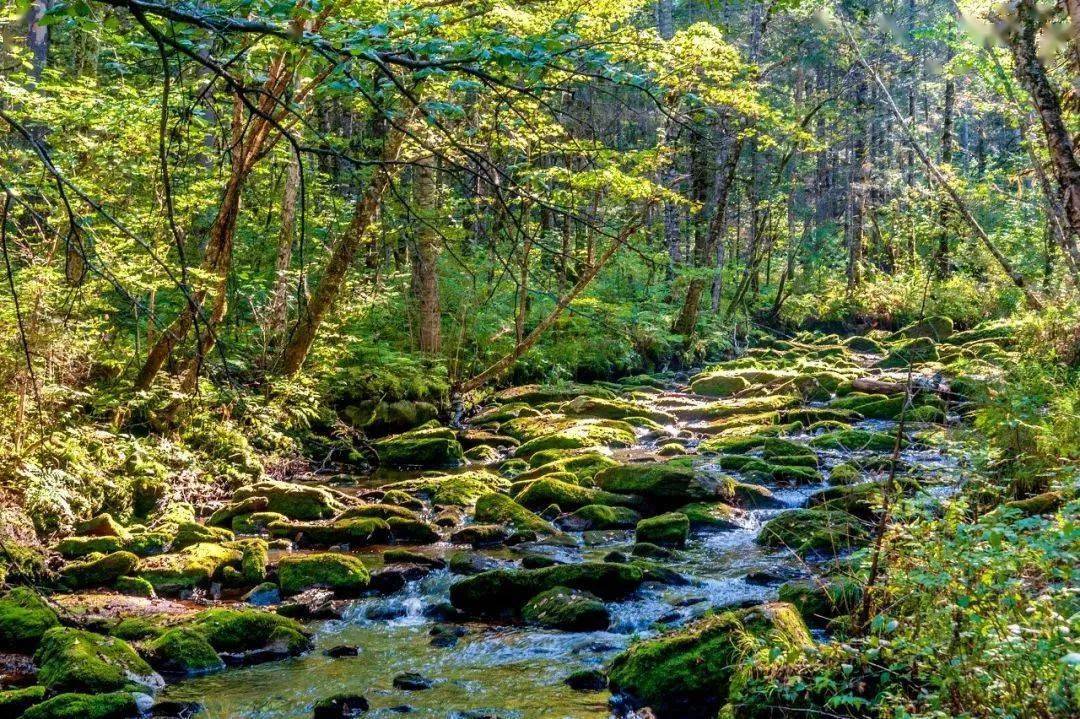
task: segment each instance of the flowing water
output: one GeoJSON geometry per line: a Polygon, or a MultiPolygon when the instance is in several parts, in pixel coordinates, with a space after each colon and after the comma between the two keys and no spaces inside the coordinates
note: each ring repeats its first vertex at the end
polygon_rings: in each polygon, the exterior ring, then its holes
{"type": "MultiPolygon", "coordinates": [[[[683,624],[709,610],[759,602],[775,596],[777,581],[764,584],[746,580],[753,572],[786,578],[806,574],[806,565],[792,554],[767,551],[753,541],[763,521],[786,509],[801,506],[810,495],[828,484],[805,486],[768,485],[785,508],[752,510],[743,515],[739,529],[693,532],[687,546],[669,566],[687,578],[682,586],[647,584],[626,601],[609,603],[613,621],[608,631],[583,633],[559,632],[517,625],[464,624],[464,636],[452,647],[433,646],[430,631],[439,623],[425,616],[425,609],[447,601],[449,586],[457,579],[445,570],[435,571],[392,596],[356,600],[343,619],[312,623],[315,649],[295,659],[230,670],[172,685],[162,698],[199,702],[204,719],[291,719],[311,716],[315,701],[337,693],[362,693],[371,704],[370,717],[411,716],[427,718],[499,717],[505,719],[598,719],[611,716],[608,693],[573,691],[562,682],[572,671],[601,667],[635,638],[683,624]],[[393,676],[413,671],[435,680],[432,688],[406,692],[392,687],[393,676]],[[359,647],[358,656],[331,658],[323,651],[340,644],[359,647]]],[[[534,545],[483,552],[510,567],[523,551],[548,553],[562,561],[599,560],[611,550],[630,551],[633,531],[577,533],[578,547],[534,545]]],[[[941,450],[911,450],[903,452],[903,460],[921,467],[921,477],[939,476],[946,487],[957,463],[941,450]]],[[[654,437],[616,455],[640,457],[657,452],[654,437]]],[[[820,453],[824,470],[851,456],[830,450],[820,453]]],[[[381,563],[379,548],[366,548],[362,554],[374,569],[381,563]]],[[[458,548],[447,544],[423,548],[430,554],[448,554],[458,548]]],[[[856,426],[895,431],[894,423],[875,421],[856,426]]],[[[720,471],[703,456],[697,470],[706,473],[720,471]]],[[[388,480],[377,476],[361,483],[368,487],[388,480]]],[[[679,393],[678,397],[699,402],[712,401],[679,393]]],[[[685,428],[680,426],[666,428],[672,435],[685,428]]]]}

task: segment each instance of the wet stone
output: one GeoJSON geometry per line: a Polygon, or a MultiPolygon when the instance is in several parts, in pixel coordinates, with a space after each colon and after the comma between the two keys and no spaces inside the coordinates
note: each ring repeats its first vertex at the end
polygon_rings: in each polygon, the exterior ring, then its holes
{"type": "Polygon", "coordinates": [[[434,684],[433,680],[415,672],[406,672],[395,676],[392,683],[395,688],[407,691],[413,691],[429,689],[434,684]]]}
{"type": "Polygon", "coordinates": [[[353,657],[359,655],[360,651],[358,647],[349,645],[336,645],[325,650],[324,655],[334,658],[353,657]]]}

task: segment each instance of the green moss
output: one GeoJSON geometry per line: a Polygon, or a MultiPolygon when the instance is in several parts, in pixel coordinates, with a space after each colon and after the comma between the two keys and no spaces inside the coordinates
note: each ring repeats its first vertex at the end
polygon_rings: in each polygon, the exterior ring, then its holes
{"type": "Polygon", "coordinates": [[[778,592],[779,599],[794,606],[807,622],[818,622],[853,613],[860,605],[862,598],[862,588],[860,583],[850,578],[838,577],[821,580],[816,579],[789,581],[780,586],[778,592]]]}
{"type": "Polygon", "coordinates": [[[217,544],[201,543],[187,547],[180,552],[140,559],[134,574],[149,582],[159,594],[169,594],[207,584],[222,567],[239,564],[243,555],[238,551],[217,544]]]}
{"type": "Polygon", "coordinates": [[[307,486],[286,482],[268,480],[259,482],[243,487],[234,494],[234,502],[254,497],[264,497],[268,500],[264,511],[276,512],[296,520],[312,520],[330,518],[344,508],[334,495],[324,488],[307,486]]]}
{"type": "Polygon", "coordinates": [[[612,493],[639,495],[658,502],[684,504],[690,502],[715,498],[715,490],[698,477],[692,467],[677,461],[658,463],[626,464],[604,470],[596,476],[595,481],[600,488],[612,493]]]}
{"type": "Polygon", "coordinates": [[[953,334],[954,324],[951,318],[943,316],[930,316],[910,324],[897,331],[890,339],[896,340],[900,339],[927,338],[938,341],[944,340],[953,334]]]}
{"type": "Polygon", "coordinates": [[[160,671],[172,674],[193,675],[209,673],[223,669],[224,663],[202,633],[190,628],[175,628],[164,633],[149,645],[148,652],[151,663],[160,671]]]}
{"type": "Polygon", "coordinates": [[[52,692],[79,691],[102,693],[122,690],[152,692],[163,685],[162,680],[153,670],[124,640],[66,627],[54,627],[45,633],[33,659],[39,668],[38,681],[52,692]]]}
{"type": "Polygon", "coordinates": [[[637,643],[615,658],[609,670],[609,679],[612,692],[626,694],[653,708],[661,716],[712,716],[727,699],[729,687],[743,659],[761,648],[768,647],[782,651],[806,648],[813,644],[810,635],[794,608],[784,603],[772,603],[748,609],[708,616],[682,629],[637,643]]]}
{"type": "Polygon", "coordinates": [[[131,553],[122,551],[85,561],[69,563],[61,572],[61,580],[64,585],[74,589],[87,587],[106,586],[116,581],[119,577],[129,574],[139,562],[139,558],[131,553]]]}
{"type": "Polygon", "coordinates": [[[518,403],[523,406],[532,405],[548,402],[556,402],[567,401],[582,395],[610,399],[614,398],[615,394],[611,391],[598,386],[572,383],[544,385],[535,384],[512,387],[498,393],[495,398],[499,403],[518,403]]]}
{"type": "Polygon", "coordinates": [[[844,340],[843,344],[853,351],[863,353],[880,354],[884,354],[884,349],[880,343],[871,338],[863,336],[853,336],[844,340]]]}
{"type": "Polygon", "coordinates": [[[757,537],[757,543],[770,548],[793,550],[801,554],[811,551],[827,551],[838,552],[864,543],[867,538],[866,530],[856,518],[846,512],[817,509],[798,509],[785,512],[770,520],[763,526],[757,537]]]}
{"type": "Polygon", "coordinates": [[[160,637],[166,630],[158,616],[133,616],[122,619],[110,629],[109,634],[126,641],[138,641],[160,637]]]}
{"type": "Polygon", "coordinates": [[[771,436],[779,436],[799,431],[803,426],[802,422],[795,421],[784,424],[766,425],[751,425],[730,429],[701,443],[698,448],[699,452],[712,453],[742,453],[763,446],[766,439],[771,436]]]}
{"type": "Polygon", "coordinates": [[[438,568],[445,567],[445,562],[441,559],[411,550],[398,548],[399,549],[391,549],[383,552],[383,559],[385,564],[413,564],[438,568]]]}
{"type": "Polygon", "coordinates": [[[525,621],[548,628],[569,631],[599,631],[608,629],[610,621],[610,615],[604,604],[593,594],[558,586],[540,593],[528,601],[521,610],[521,616],[525,621]]]}
{"type": "Polygon", "coordinates": [[[662,425],[674,424],[676,420],[672,414],[635,403],[614,399],[603,399],[584,396],[580,396],[560,406],[560,411],[566,415],[588,416],[605,419],[627,420],[629,418],[639,417],[647,419],[662,425]]]}
{"type": "Polygon", "coordinates": [[[441,468],[460,466],[464,460],[463,448],[456,438],[452,430],[444,428],[415,430],[376,441],[373,446],[381,464],[390,467],[420,467],[441,468]]]}
{"type": "Polygon", "coordinates": [[[439,540],[439,534],[435,525],[424,520],[399,517],[390,517],[387,521],[393,540],[399,542],[417,544],[429,544],[439,540]]]}
{"type": "Polygon", "coordinates": [[[249,538],[227,543],[226,548],[237,550],[242,554],[239,567],[240,574],[239,581],[245,585],[253,585],[263,582],[267,577],[268,554],[268,544],[262,539],[249,538]]]}
{"type": "Polygon", "coordinates": [[[271,523],[279,521],[288,521],[288,517],[282,514],[273,512],[256,512],[249,514],[243,514],[234,516],[231,520],[231,526],[234,534],[246,535],[258,534],[264,531],[271,523]]]}
{"type": "Polygon", "coordinates": [[[591,504],[579,508],[570,514],[574,518],[588,523],[588,528],[598,530],[634,527],[640,519],[640,515],[631,509],[625,507],[605,505],[591,504]]]}
{"type": "Polygon", "coordinates": [[[813,449],[807,445],[776,437],[770,437],[765,439],[762,456],[767,460],[772,461],[778,457],[783,457],[806,456],[816,458],[816,454],[813,449]]]}
{"type": "Polygon", "coordinates": [[[336,517],[335,520],[340,520],[361,517],[372,517],[386,520],[393,517],[416,520],[422,518],[418,512],[400,506],[389,504],[373,503],[350,507],[336,517]]]}
{"type": "Polygon", "coordinates": [[[701,502],[688,504],[679,508],[678,512],[685,515],[692,526],[699,526],[723,529],[735,529],[741,526],[738,520],[739,513],[736,509],[722,502],[701,502]]]}
{"type": "Polygon", "coordinates": [[[77,525],[74,534],[81,536],[111,536],[125,539],[129,537],[129,532],[108,513],[103,513],[77,525]]]}
{"type": "Polygon", "coordinates": [[[64,693],[49,699],[26,710],[21,719],[129,719],[140,714],[134,698],[130,692],[121,691],[99,694],[64,693]]]}
{"type": "Polygon", "coordinates": [[[496,493],[489,493],[477,499],[474,517],[477,522],[501,524],[508,525],[519,531],[531,530],[540,533],[552,533],[552,527],[542,518],[512,499],[504,495],[496,493]]]}
{"type": "Polygon", "coordinates": [[[591,592],[603,599],[618,599],[635,590],[643,580],[641,570],[633,566],[605,563],[585,562],[579,564],[563,565],[531,570],[522,569],[518,570],[502,569],[485,572],[459,581],[451,586],[450,597],[455,607],[471,613],[488,615],[516,611],[530,599],[543,591],[559,586],[591,592]]]}
{"type": "MultiPolygon", "coordinates": [[[[893,450],[896,439],[894,434],[869,430],[849,429],[831,431],[813,438],[810,442],[812,447],[824,449],[835,449],[843,451],[851,451],[866,450],[884,452],[893,450]]],[[[906,447],[908,442],[902,437],[900,443],[901,448],[906,447]]]]}
{"type": "Polygon", "coordinates": [[[530,509],[542,509],[554,503],[564,511],[570,511],[591,504],[625,505],[632,502],[628,497],[601,490],[584,487],[554,479],[548,476],[544,476],[530,483],[515,499],[521,505],[530,509]]]}
{"type": "Polygon", "coordinates": [[[837,465],[830,470],[829,479],[832,484],[839,485],[848,485],[853,484],[860,480],[860,470],[854,463],[846,462],[837,465]]]}
{"type": "Polygon", "coordinates": [[[407,480],[386,485],[383,489],[393,491],[398,490],[427,496],[433,503],[441,505],[468,506],[473,504],[481,496],[488,493],[508,489],[510,482],[497,474],[484,470],[476,470],[455,474],[407,480]]]}
{"type": "Polygon", "coordinates": [[[553,449],[576,449],[594,447],[605,447],[618,448],[631,446],[636,441],[632,425],[616,420],[597,420],[583,419],[569,422],[555,423],[549,427],[551,431],[524,442],[516,451],[516,456],[527,457],[539,451],[553,449]]]}
{"type": "Polygon", "coordinates": [[[59,620],[55,612],[29,587],[14,587],[0,598],[0,650],[12,650],[27,652],[34,650],[45,633],[50,629],[59,625],[59,620]]]}
{"type": "Polygon", "coordinates": [[[389,542],[392,537],[390,526],[387,521],[374,517],[357,517],[329,522],[307,522],[279,521],[271,523],[267,528],[272,537],[296,538],[302,536],[305,542],[322,545],[328,545],[344,543],[358,546],[389,542]]]}
{"type": "Polygon", "coordinates": [[[646,542],[662,546],[671,546],[680,547],[684,546],[689,532],[690,522],[687,515],[679,513],[668,513],[640,520],[635,529],[636,542],[646,542]]]}
{"type": "Polygon", "coordinates": [[[45,686],[35,685],[24,688],[0,691],[0,716],[11,717],[18,717],[28,708],[43,701],[45,697],[45,686]]]}
{"type": "Polygon", "coordinates": [[[567,472],[574,474],[580,484],[588,485],[598,472],[609,467],[617,466],[618,462],[606,455],[598,452],[587,452],[566,456],[550,457],[549,453],[541,452],[533,455],[529,460],[533,468],[521,474],[517,479],[532,479],[548,474],[567,472]]]}
{"type": "Polygon", "coordinates": [[[121,551],[125,548],[126,540],[113,536],[80,536],[65,538],[56,545],[55,550],[67,559],[74,559],[81,558],[94,553],[109,554],[121,551]]]}
{"type": "Polygon", "coordinates": [[[1064,494],[1054,491],[1039,494],[1026,499],[1009,501],[1004,506],[1018,510],[1027,515],[1040,515],[1054,512],[1065,504],[1064,494]]]}
{"type": "Polygon", "coordinates": [[[302,628],[298,622],[271,612],[255,609],[241,609],[216,608],[203,611],[185,625],[202,636],[216,652],[242,652],[261,648],[269,644],[276,630],[282,627],[300,633],[302,628]]]}
{"type": "Polygon", "coordinates": [[[231,524],[236,516],[248,515],[258,512],[266,512],[269,506],[269,498],[261,496],[252,496],[241,500],[231,502],[216,510],[207,521],[209,526],[222,527],[231,524]]]}
{"type": "Polygon", "coordinates": [[[464,457],[470,461],[485,464],[497,461],[501,456],[499,450],[489,445],[481,444],[470,448],[464,452],[464,457]]]}
{"type": "Polygon", "coordinates": [[[939,357],[938,347],[933,340],[928,338],[916,338],[894,347],[892,351],[883,359],[877,362],[875,366],[883,369],[896,368],[905,368],[911,365],[937,361],[939,357]]]}
{"type": "Polygon", "coordinates": [[[278,568],[279,584],[283,595],[292,595],[312,587],[324,587],[345,594],[354,594],[366,588],[370,580],[370,574],[362,561],[354,556],[336,553],[323,553],[321,554],[286,556],[280,560],[278,568]]]}

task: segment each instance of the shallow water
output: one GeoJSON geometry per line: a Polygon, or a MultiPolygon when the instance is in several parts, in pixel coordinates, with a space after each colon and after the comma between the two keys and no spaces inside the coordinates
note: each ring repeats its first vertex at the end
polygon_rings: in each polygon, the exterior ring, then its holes
{"type": "MultiPolygon", "coordinates": [[[[585,633],[554,632],[526,626],[464,624],[467,633],[451,648],[432,647],[429,633],[437,623],[422,616],[425,607],[448,600],[449,585],[457,578],[439,570],[392,596],[357,600],[342,620],[313,623],[315,649],[298,658],[193,678],[167,688],[163,699],[196,701],[204,705],[203,719],[290,719],[310,716],[315,701],[339,693],[363,694],[372,706],[370,717],[400,716],[408,706],[408,716],[450,718],[497,716],[506,719],[598,719],[610,716],[608,692],[576,692],[562,682],[572,671],[601,667],[637,637],[684,623],[710,610],[765,600],[775,596],[776,588],[747,582],[746,575],[761,571],[792,576],[806,572],[804,563],[788,553],[771,553],[754,542],[762,522],[788,509],[802,506],[811,494],[829,485],[767,485],[785,507],[746,511],[740,529],[695,532],[676,560],[664,563],[688,579],[684,586],[646,585],[626,601],[609,603],[612,619],[610,631],[585,633]],[[430,689],[406,692],[392,687],[393,676],[413,671],[435,680],[430,689]],[[323,651],[337,645],[354,645],[361,650],[356,657],[330,658],[323,651]],[[369,609],[390,607],[402,616],[389,621],[367,619],[369,609]]],[[[629,552],[633,542],[632,530],[591,534],[575,548],[535,545],[484,552],[507,564],[525,551],[545,553],[564,561],[600,560],[612,550],[629,552]]],[[[949,478],[958,471],[955,460],[936,449],[908,449],[901,458],[920,467],[921,476],[949,478]]],[[[338,487],[370,488],[406,475],[382,472],[375,476],[349,478],[338,487]]],[[[622,459],[652,455],[658,443],[651,441],[616,453],[622,459]]],[[[820,453],[825,470],[853,455],[832,451],[820,453]]],[[[874,421],[860,424],[867,429],[895,430],[895,423],[874,421]]],[[[362,554],[375,565],[380,564],[379,548],[366,548],[362,554]]],[[[458,549],[445,544],[422,550],[440,554],[458,549]]],[[[701,472],[720,471],[702,459],[701,472]]]]}

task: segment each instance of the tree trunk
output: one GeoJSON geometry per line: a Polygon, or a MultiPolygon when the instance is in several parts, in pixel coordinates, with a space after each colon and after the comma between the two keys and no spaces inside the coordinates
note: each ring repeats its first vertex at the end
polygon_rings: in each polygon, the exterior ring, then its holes
{"type": "Polygon", "coordinates": [[[28,29],[27,36],[27,45],[31,55],[31,76],[34,81],[39,80],[47,64],[49,40],[49,31],[47,26],[40,24],[50,5],[50,0],[33,0],[27,14],[28,29]]]}
{"type": "Polygon", "coordinates": [[[286,376],[295,374],[303,364],[316,336],[318,330],[339,293],[346,274],[366,235],[368,229],[375,219],[382,197],[397,171],[397,161],[405,135],[401,130],[395,129],[388,134],[383,147],[380,162],[364,192],[357,198],[352,219],[349,226],[334,242],[324,272],[309,301],[301,308],[299,317],[283,353],[282,371],[286,376]]]}
{"type": "MultiPolygon", "coordinates": [[[[951,165],[953,161],[955,94],[956,96],[955,80],[947,66],[942,111],[940,162],[944,165],[951,165]]],[[[935,274],[940,278],[948,277],[950,270],[949,224],[950,215],[949,204],[943,201],[939,214],[939,239],[935,265],[935,274]]],[[[952,61],[954,55],[951,45],[947,45],[946,66],[952,61]]]]}
{"type": "Polygon", "coordinates": [[[301,166],[295,154],[291,154],[287,169],[282,202],[281,223],[275,267],[275,274],[270,306],[267,313],[267,324],[270,335],[275,338],[281,337],[286,331],[287,299],[289,281],[288,272],[290,266],[296,225],[296,209],[301,177],[301,166]]]}
{"type": "Polygon", "coordinates": [[[861,285],[864,248],[864,231],[869,175],[868,142],[867,141],[869,105],[867,101],[868,85],[864,74],[860,74],[855,93],[855,124],[851,157],[851,208],[849,224],[848,260],[846,271],[849,291],[861,285]]]}
{"type": "Polygon", "coordinates": [[[438,213],[438,201],[435,184],[434,158],[424,158],[418,163],[414,190],[419,221],[416,232],[416,247],[412,255],[412,292],[420,352],[430,355],[438,354],[441,348],[441,318],[438,279],[439,236],[432,222],[438,213]]]}

